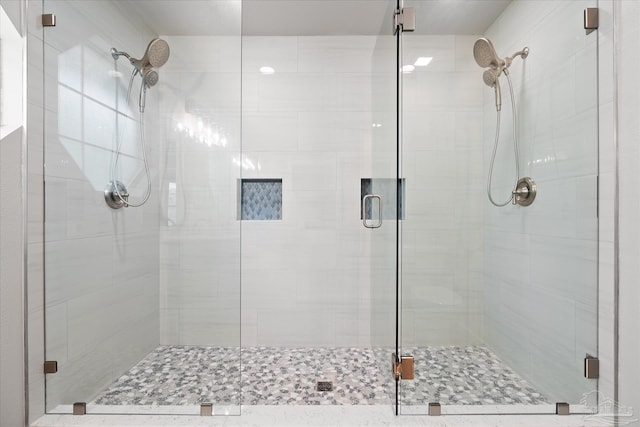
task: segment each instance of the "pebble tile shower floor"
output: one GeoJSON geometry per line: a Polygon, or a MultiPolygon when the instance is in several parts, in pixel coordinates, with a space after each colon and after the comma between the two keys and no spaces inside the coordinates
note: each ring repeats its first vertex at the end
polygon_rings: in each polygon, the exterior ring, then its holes
{"type": "MultiPolygon", "coordinates": [[[[391,404],[394,387],[390,377],[390,355],[388,351],[357,348],[279,348],[255,347],[242,349],[242,372],[238,361],[241,349],[232,348],[174,346],[160,346],[95,398],[93,403],[101,405],[198,405],[206,401],[222,405],[322,405],[362,405],[391,404]],[[317,381],[332,381],[333,391],[316,391],[317,381]]],[[[415,357],[415,380],[401,382],[401,403],[405,405],[424,405],[429,402],[462,405],[499,404],[541,404],[550,402],[509,368],[487,348],[479,346],[458,346],[452,347],[405,348],[404,353],[415,357]]]]}

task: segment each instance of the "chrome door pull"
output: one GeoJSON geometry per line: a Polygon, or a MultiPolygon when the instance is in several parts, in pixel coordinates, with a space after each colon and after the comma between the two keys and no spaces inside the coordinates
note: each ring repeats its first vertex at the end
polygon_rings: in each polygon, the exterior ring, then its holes
{"type": "Polygon", "coordinates": [[[363,197],[362,204],[362,209],[363,223],[364,227],[373,229],[382,227],[382,207],[381,196],[377,195],[368,194],[363,197]],[[379,213],[378,222],[371,225],[367,223],[366,212],[366,202],[370,199],[378,199],[379,210],[378,208],[379,213]]]}

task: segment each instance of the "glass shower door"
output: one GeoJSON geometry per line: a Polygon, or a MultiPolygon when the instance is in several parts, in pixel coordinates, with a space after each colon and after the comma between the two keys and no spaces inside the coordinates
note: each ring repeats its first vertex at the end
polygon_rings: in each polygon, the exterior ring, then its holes
{"type": "Polygon", "coordinates": [[[237,213],[238,182],[240,178],[240,1],[231,0],[182,2],[45,0],[44,11],[57,15],[57,26],[44,28],[45,106],[45,312],[47,373],[46,380],[46,410],[50,413],[122,413],[239,414],[240,397],[240,223],[237,213]],[[142,64],[138,73],[125,55],[112,55],[112,47],[144,62],[150,41],[160,36],[171,47],[167,64],[142,64]],[[123,204],[119,196],[104,194],[108,183],[115,180],[122,182],[121,195],[133,206],[114,209],[105,202],[106,197],[123,204]],[[148,178],[151,186],[148,201],[138,208],[146,193],[148,178]],[[149,79],[145,93],[140,73],[149,79]],[[185,15],[179,20],[168,19],[178,13],[185,15]],[[145,172],[145,155],[150,167],[145,172]],[[210,16],[205,23],[198,16],[210,16]],[[188,26],[170,24],[185,21],[188,26]]]}
{"type": "Polygon", "coordinates": [[[398,118],[399,75],[397,70],[398,40],[390,24],[398,5],[397,0],[388,1],[387,18],[377,37],[372,59],[373,80],[372,95],[373,110],[372,124],[371,175],[362,181],[362,216],[365,232],[370,240],[371,290],[371,343],[391,401],[395,412],[397,409],[397,383],[391,371],[391,358],[397,351],[397,324],[398,246],[399,226],[398,215],[402,212],[398,209],[401,186],[398,182],[398,143],[399,139],[398,118]]]}
{"type": "Polygon", "coordinates": [[[403,34],[402,177],[406,182],[407,204],[401,232],[401,351],[415,357],[415,380],[400,382],[401,413],[485,413],[508,412],[555,413],[557,403],[568,403],[572,413],[588,411],[597,396],[597,380],[584,378],[584,358],[597,356],[597,74],[597,31],[586,35],[582,20],[584,8],[597,6],[596,1],[515,1],[501,7],[483,29],[455,27],[454,22],[478,22],[472,4],[451,12],[451,27],[437,35],[431,32],[445,22],[434,22],[434,1],[406,0],[403,6],[416,8],[417,32],[403,34]],[[493,206],[486,197],[487,179],[493,152],[497,118],[495,89],[483,84],[483,72],[492,73],[490,65],[482,69],[474,59],[473,48],[479,33],[491,41],[501,59],[528,46],[528,58],[515,57],[509,69],[519,118],[513,120],[509,86],[504,72],[500,75],[502,104],[500,134],[492,178],[491,195],[500,202],[510,197],[516,174],[513,145],[514,121],[519,144],[519,177],[531,177],[537,185],[537,195],[531,206],[493,206]],[[553,78],[547,74],[548,64],[554,64],[553,78]]]}

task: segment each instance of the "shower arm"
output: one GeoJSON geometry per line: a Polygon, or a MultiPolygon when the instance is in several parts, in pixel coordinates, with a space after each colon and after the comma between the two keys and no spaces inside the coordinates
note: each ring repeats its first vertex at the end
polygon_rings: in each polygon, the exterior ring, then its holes
{"type": "Polygon", "coordinates": [[[116,50],[117,49],[113,48],[111,50],[111,56],[112,56],[114,60],[119,60],[117,59],[121,56],[125,56],[132,64],[135,59],[131,57],[128,53],[116,50]]]}
{"type": "Polygon", "coordinates": [[[112,47],[111,51],[111,55],[113,59],[117,61],[121,55],[127,58],[131,64],[135,67],[134,74],[138,74],[138,73],[142,75],[142,60],[137,59],[132,57],[127,53],[122,51],[119,51],[112,47]]]}
{"type": "Polygon", "coordinates": [[[529,49],[528,47],[524,47],[523,49],[517,52],[510,56],[509,56],[504,59],[505,63],[504,69],[509,68],[512,62],[515,58],[519,56],[523,59],[527,58],[527,57],[529,53],[529,49]]]}
{"type": "Polygon", "coordinates": [[[120,56],[124,56],[129,60],[130,64],[134,66],[133,76],[134,75],[138,74],[143,75],[143,72],[140,63],[142,61],[132,57],[127,53],[122,51],[119,51],[112,47],[111,51],[111,55],[116,62],[120,56]]]}

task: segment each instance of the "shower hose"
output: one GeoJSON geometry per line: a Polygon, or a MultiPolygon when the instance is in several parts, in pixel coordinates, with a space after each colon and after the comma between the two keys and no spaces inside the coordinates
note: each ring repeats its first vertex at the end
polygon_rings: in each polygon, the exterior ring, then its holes
{"type": "MultiPolygon", "coordinates": [[[[508,71],[505,67],[504,73],[507,78],[509,87],[512,108],[514,151],[515,161],[516,177],[514,187],[509,198],[504,203],[499,203],[494,200],[491,193],[491,188],[493,171],[500,135],[500,123],[501,111],[497,110],[497,118],[494,147],[490,163],[487,186],[487,194],[490,202],[497,207],[503,207],[509,204],[513,199],[518,182],[520,178],[519,163],[518,133],[517,128],[517,115],[514,92],[512,82],[508,71]]],[[[498,84],[497,79],[495,84],[498,84]]]]}
{"type": "MultiPolygon", "coordinates": [[[[139,97],[139,113],[140,117],[139,121],[140,137],[142,153],[145,170],[147,185],[146,193],[143,199],[140,203],[134,204],[123,198],[118,189],[118,184],[114,185],[116,196],[123,202],[125,206],[134,207],[140,207],[144,205],[150,197],[151,191],[151,185],[150,172],[146,152],[145,144],[144,121],[144,113],[146,97],[146,83],[143,77],[141,85],[139,97]]],[[[116,174],[118,161],[121,153],[121,144],[122,138],[118,138],[115,159],[113,169],[114,182],[117,183],[116,174]]],[[[131,75],[129,82],[127,93],[127,103],[129,102],[134,78],[138,70],[134,70],[131,75]]]]}

